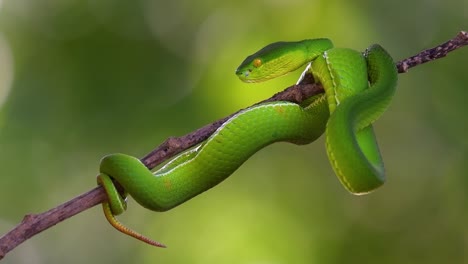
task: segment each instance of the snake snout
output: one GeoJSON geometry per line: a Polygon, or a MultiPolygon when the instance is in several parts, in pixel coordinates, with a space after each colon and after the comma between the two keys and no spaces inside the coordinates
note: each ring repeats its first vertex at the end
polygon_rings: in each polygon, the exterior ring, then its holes
{"type": "Polygon", "coordinates": [[[247,69],[241,70],[242,69],[237,69],[236,72],[236,74],[242,81],[247,82],[248,82],[248,80],[249,76],[252,71],[251,69],[247,69]]]}

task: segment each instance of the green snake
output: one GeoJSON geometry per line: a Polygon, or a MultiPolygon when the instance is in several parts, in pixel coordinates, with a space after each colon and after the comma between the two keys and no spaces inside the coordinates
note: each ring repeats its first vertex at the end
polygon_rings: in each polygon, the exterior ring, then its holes
{"type": "Polygon", "coordinates": [[[232,117],[220,127],[204,142],[195,148],[182,153],[153,173],[135,157],[122,154],[112,154],[103,158],[100,165],[100,174],[97,179],[99,184],[103,186],[108,196],[108,201],[103,203],[104,213],[111,224],[120,231],[155,246],[165,247],[122,225],[114,216],[126,211],[125,199],[128,193],[143,207],[156,211],[166,211],[177,206],[220,183],[229,176],[250,157],[260,149],[275,142],[284,141],[296,144],[308,144],[315,140],[325,132],[327,153],[333,169],[344,187],[353,194],[365,194],[382,185],[385,180],[383,163],[376,141],[372,124],[386,110],[396,89],[397,71],[391,56],[379,45],[372,45],[363,53],[349,49],[335,48],[329,39],[310,39],[296,42],[278,42],[268,45],[245,59],[236,70],[237,75],[243,82],[261,82],[286,74],[308,63],[307,72],[312,74],[315,81],[323,86],[325,93],[314,96],[299,104],[281,101],[261,104],[240,112],[232,117]]]}

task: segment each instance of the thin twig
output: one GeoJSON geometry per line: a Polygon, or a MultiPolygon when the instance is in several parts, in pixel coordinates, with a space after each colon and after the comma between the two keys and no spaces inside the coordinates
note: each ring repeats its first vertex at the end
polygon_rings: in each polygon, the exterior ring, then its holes
{"type": "MultiPolygon", "coordinates": [[[[8,253],[26,240],[58,223],[107,200],[107,196],[101,187],[96,187],[88,192],[76,197],[69,201],[43,213],[26,215],[20,224],[0,238],[0,260],[8,253]]],[[[151,169],[177,154],[194,146],[204,141],[226,121],[240,111],[214,122],[184,136],[169,138],[150,153],[141,159],[146,166],[151,169]]],[[[405,73],[411,68],[430,61],[444,57],[450,52],[463,46],[468,45],[468,33],[465,31],[460,31],[456,37],[436,47],[425,50],[416,55],[403,60],[395,64],[399,73],[405,73]]],[[[298,103],[316,94],[323,93],[323,89],[321,85],[312,83],[310,76],[306,76],[300,84],[289,87],[283,91],[276,94],[270,98],[260,102],[254,105],[266,102],[277,101],[288,101],[298,103]]]]}
{"type": "Polygon", "coordinates": [[[468,45],[468,32],[464,31],[460,31],[456,36],[456,37],[444,43],[433,48],[427,49],[422,51],[416,55],[403,60],[397,63],[397,68],[399,73],[405,73],[411,68],[418,65],[438,59],[445,57],[448,53],[464,46],[468,45]]]}

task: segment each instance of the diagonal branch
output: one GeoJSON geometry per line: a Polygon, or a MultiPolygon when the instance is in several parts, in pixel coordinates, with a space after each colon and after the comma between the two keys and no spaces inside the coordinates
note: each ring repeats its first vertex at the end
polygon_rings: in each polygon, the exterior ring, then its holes
{"type": "MultiPolygon", "coordinates": [[[[9,252],[28,239],[60,222],[107,200],[107,196],[101,187],[95,187],[95,188],[64,203],[48,211],[38,214],[29,214],[24,217],[21,223],[0,238],[0,260],[9,252]]],[[[241,110],[235,113],[205,126],[181,137],[170,137],[164,142],[150,153],[141,159],[146,166],[151,169],[177,154],[194,146],[204,141],[222,125],[226,121],[241,110]]],[[[405,73],[411,68],[424,63],[444,57],[450,52],[464,46],[468,45],[468,33],[465,31],[460,31],[455,37],[442,44],[430,49],[424,50],[414,56],[405,59],[395,64],[399,73],[405,73]]],[[[321,85],[312,83],[312,77],[306,75],[304,79],[298,84],[289,87],[283,91],[276,94],[270,98],[253,105],[274,101],[288,101],[298,103],[312,96],[324,92],[321,85]]]]}

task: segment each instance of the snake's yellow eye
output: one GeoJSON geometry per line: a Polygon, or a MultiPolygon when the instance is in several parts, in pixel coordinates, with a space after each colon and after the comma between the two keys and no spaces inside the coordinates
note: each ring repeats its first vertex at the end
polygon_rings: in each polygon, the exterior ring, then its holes
{"type": "Polygon", "coordinates": [[[258,58],[253,61],[253,66],[257,68],[261,66],[262,64],[262,63],[261,59],[258,58]]]}

